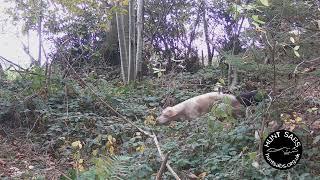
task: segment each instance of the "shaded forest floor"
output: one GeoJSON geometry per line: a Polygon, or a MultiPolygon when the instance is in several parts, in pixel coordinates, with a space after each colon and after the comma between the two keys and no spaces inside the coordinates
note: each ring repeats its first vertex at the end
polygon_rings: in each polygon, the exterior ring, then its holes
{"type": "Polygon", "coordinates": [[[23,129],[18,129],[24,131],[20,133],[16,133],[17,129],[13,129],[9,128],[3,127],[1,131],[0,140],[0,177],[5,178],[28,179],[36,177],[39,178],[53,179],[57,179],[64,173],[61,173],[67,169],[73,166],[62,167],[67,165],[66,164],[62,165],[49,154],[45,154],[41,151],[39,145],[35,145],[30,138],[26,138],[26,134],[27,135],[23,129]]]}
{"type": "MultiPolygon", "coordinates": [[[[250,117],[243,119],[219,121],[212,113],[191,122],[175,122],[167,126],[160,126],[155,124],[155,119],[162,107],[173,105],[196,95],[215,90],[218,82],[222,83],[226,82],[226,72],[217,67],[202,69],[195,73],[168,74],[158,78],[148,78],[137,84],[123,85],[119,77],[112,72],[90,75],[83,79],[98,93],[96,94],[110,104],[119,112],[127,117],[140,127],[157,134],[161,146],[165,152],[171,151],[170,158],[171,164],[181,177],[188,178],[195,175],[199,178],[226,178],[275,177],[286,178],[290,177],[312,179],[319,175],[320,169],[319,159],[320,119],[320,71],[304,74],[292,78],[288,76],[292,69],[277,71],[277,92],[273,95],[278,99],[264,116],[257,115],[259,111],[265,109],[265,104],[256,107],[256,112],[252,113],[250,117]],[[259,155],[259,144],[254,135],[262,126],[263,118],[267,121],[265,135],[274,130],[274,123],[280,124],[281,128],[293,130],[301,138],[304,145],[304,156],[296,167],[286,172],[280,172],[270,168],[259,155]],[[293,116],[302,118],[302,122],[296,120],[293,116]],[[281,120],[280,114],[288,118],[281,120]]],[[[53,76],[49,95],[47,101],[41,93],[33,97],[34,92],[39,92],[43,86],[39,81],[44,80],[31,75],[12,82],[2,80],[0,112],[0,178],[20,178],[56,179],[61,177],[66,179],[80,176],[73,168],[88,171],[90,166],[99,170],[99,166],[91,158],[100,158],[99,155],[112,154],[119,156],[127,156],[132,159],[126,161],[130,179],[147,179],[154,177],[161,164],[156,148],[151,139],[142,135],[138,131],[116,116],[99,101],[88,88],[82,88],[72,79],[61,80],[57,75],[53,76]],[[72,144],[78,141],[84,146],[79,150],[75,150],[72,144]]],[[[272,81],[273,75],[268,67],[263,70],[257,70],[255,66],[239,66],[239,89],[236,93],[258,89],[272,89],[272,81]]],[[[170,173],[166,172],[164,178],[170,178],[170,173]]]]}

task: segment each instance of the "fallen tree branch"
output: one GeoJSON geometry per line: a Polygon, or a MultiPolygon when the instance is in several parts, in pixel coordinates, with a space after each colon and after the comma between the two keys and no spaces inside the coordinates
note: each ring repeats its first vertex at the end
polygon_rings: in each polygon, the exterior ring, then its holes
{"type": "Polygon", "coordinates": [[[9,63],[10,64],[15,65],[13,66],[19,67],[17,68],[24,70],[24,71],[28,70],[15,63],[7,59],[2,56],[0,56],[0,59],[9,63]]]}
{"type": "Polygon", "coordinates": [[[304,63],[308,63],[313,62],[319,60],[320,60],[320,57],[317,57],[317,58],[307,61],[303,61],[298,64],[295,68],[293,72],[295,74],[299,73],[298,72],[298,67],[304,63]]]}
{"type": "MultiPolygon", "coordinates": [[[[151,135],[153,136],[153,139],[157,148],[159,154],[162,160],[164,161],[165,157],[164,157],[160,147],[159,143],[155,134],[151,135]]],[[[170,165],[169,161],[168,163],[167,161],[166,166],[167,168],[175,178],[177,180],[181,180],[177,174],[175,172],[170,165]]]]}
{"type": "Polygon", "coordinates": [[[157,174],[156,179],[157,180],[161,180],[162,175],[164,172],[168,159],[170,152],[168,152],[165,157],[163,161],[162,162],[161,166],[157,174]]]}

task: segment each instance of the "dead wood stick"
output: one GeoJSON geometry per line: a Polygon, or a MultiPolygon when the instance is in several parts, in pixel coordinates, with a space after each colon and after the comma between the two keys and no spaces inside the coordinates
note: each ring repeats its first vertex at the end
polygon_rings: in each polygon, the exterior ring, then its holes
{"type": "Polygon", "coordinates": [[[295,68],[293,72],[295,75],[298,71],[298,67],[304,63],[309,63],[315,61],[320,60],[320,57],[317,57],[317,58],[307,61],[303,61],[298,64],[295,68]]]}
{"type": "Polygon", "coordinates": [[[165,156],[164,160],[163,160],[160,168],[157,174],[156,179],[157,180],[161,180],[162,174],[164,173],[165,169],[168,159],[170,152],[168,152],[165,156]]]}
{"type": "MultiPolygon", "coordinates": [[[[163,154],[160,147],[159,143],[155,134],[151,135],[153,136],[153,139],[156,146],[159,154],[162,160],[166,159],[165,158],[163,155],[163,154]]],[[[166,166],[168,170],[169,170],[176,180],[181,180],[179,177],[172,168],[173,167],[171,167],[169,162],[166,162],[166,166]]]]}
{"type": "Polygon", "coordinates": [[[19,68],[20,69],[24,70],[25,72],[26,70],[26,69],[15,63],[9,60],[2,56],[0,56],[0,60],[1,58],[2,60],[7,62],[19,68]]]}

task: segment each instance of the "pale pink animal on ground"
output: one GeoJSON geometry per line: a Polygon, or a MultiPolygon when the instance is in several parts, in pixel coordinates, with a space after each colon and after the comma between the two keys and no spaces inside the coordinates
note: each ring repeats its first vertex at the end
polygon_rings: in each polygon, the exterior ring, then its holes
{"type": "Polygon", "coordinates": [[[231,105],[233,109],[233,113],[235,114],[239,113],[240,109],[242,105],[241,104],[234,95],[215,92],[210,92],[212,93],[208,93],[191,98],[176,105],[172,107],[168,107],[163,110],[161,114],[157,119],[157,122],[160,124],[168,123],[168,122],[180,119],[193,119],[199,117],[204,114],[209,112],[215,103],[219,103],[225,98],[229,99],[230,105],[231,105]]]}

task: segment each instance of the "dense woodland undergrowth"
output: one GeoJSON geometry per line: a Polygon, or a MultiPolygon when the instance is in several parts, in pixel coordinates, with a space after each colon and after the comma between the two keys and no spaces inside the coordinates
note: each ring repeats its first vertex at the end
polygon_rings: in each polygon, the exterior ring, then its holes
{"type": "MultiPolygon", "coordinates": [[[[170,152],[169,157],[172,166],[181,178],[229,179],[272,178],[313,179],[319,176],[319,123],[319,102],[307,100],[308,92],[319,97],[319,71],[300,76],[296,79],[288,80],[287,74],[294,69],[289,66],[280,65],[276,67],[286,69],[277,72],[278,78],[287,81],[276,87],[281,90],[272,96],[278,100],[271,103],[267,100],[254,107],[255,111],[249,117],[235,120],[224,113],[213,112],[203,117],[189,121],[180,121],[172,123],[168,126],[160,126],[156,124],[155,117],[159,115],[160,107],[172,105],[199,94],[213,91],[217,83],[223,84],[226,76],[222,73],[223,67],[206,67],[194,73],[167,74],[161,77],[147,78],[140,82],[127,85],[122,84],[120,77],[109,79],[108,72],[101,74],[91,74],[82,78],[87,87],[81,87],[76,79],[64,78],[59,73],[53,74],[47,95],[43,90],[45,77],[43,69],[35,69],[23,76],[13,73],[9,73],[6,79],[1,80],[1,145],[1,157],[0,166],[3,171],[2,177],[9,176],[23,178],[48,178],[53,177],[87,179],[101,178],[146,179],[154,178],[161,164],[160,158],[153,140],[117,116],[101,102],[101,98],[116,110],[144,130],[155,133],[164,152],[170,152]],[[260,141],[258,133],[264,127],[263,138],[274,128],[270,123],[274,120],[296,133],[303,143],[303,156],[299,164],[289,170],[281,171],[271,168],[264,160],[259,151],[260,141]],[[295,88],[287,88],[294,84],[295,88]],[[279,119],[281,113],[283,118],[279,119]]],[[[248,91],[254,89],[267,89],[271,87],[272,66],[262,65],[268,72],[262,76],[254,67],[258,64],[249,64],[239,61],[239,80],[242,87],[239,91],[248,91]]],[[[172,177],[170,172],[166,172],[163,177],[168,178],[172,177]]]]}

